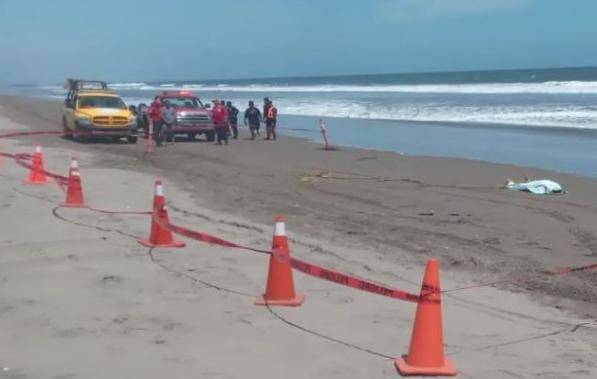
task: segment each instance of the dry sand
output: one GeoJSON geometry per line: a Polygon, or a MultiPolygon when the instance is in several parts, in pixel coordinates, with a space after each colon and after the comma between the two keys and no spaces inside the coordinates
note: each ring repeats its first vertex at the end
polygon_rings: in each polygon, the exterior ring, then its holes
{"type": "MultiPolygon", "coordinates": [[[[85,210],[58,209],[59,215],[75,223],[57,219],[51,212],[64,196],[57,186],[30,187],[19,184],[27,172],[6,159],[0,171],[2,208],[0,271],[0,356],[1,378],[190,377],[221,378],[319,377],[356,378],[397,377],[391,358],[407,352],[415,305],[347,289],[296,273],[297,288],[308,296],[302,308],[270,310],[252,305],[254,295],[263,291],[267,269],[266,257],[189,241],[186,249],[153,251],[154,260],[132,237],[148,234],[147,217],[99,215],[85,210]]],[[[554,267],[593,263],[597,258],[597,188],[595,180],[537,170],[461,160],[415,157],[352,148],[328,153],[310,142],[282,137],[279,142],[234,140],[228,148],[200,142],[165,147],[150,157],[144,153],[143,140],[136,146],[121,144],[78,144],[57,138],[40,137],[0,142],[1,151],[30,152],[35,141],[42,141],[49,170],[65,171],[71,153],[80,157],[85,193],[91,205],[111,209],[147,209],[151,202],[152,183],[156,175],[164,177],[172,219],[179,224],[264,248],[269,244],[274,214],[286,214],[293,254],[306,260],[383,282],[413,292],[418,291],[425,260],[437,255],[442,261],[442,288],[451,289],[554,267]],[[571,193],[557,197],[539,197],[496,188],[507,177],[525,177],[547,177],[562,182],[571,193]]],[[[596,274],[585,272],[559,277],[540,276],[530,283],[456,291],[443,296],[446,351],[464,377],[483,378],[526,377],[597,377],[596,274]]],[[[0,99],[0,130],[60,130],[58,103],[4,97],[0,99]]]]}

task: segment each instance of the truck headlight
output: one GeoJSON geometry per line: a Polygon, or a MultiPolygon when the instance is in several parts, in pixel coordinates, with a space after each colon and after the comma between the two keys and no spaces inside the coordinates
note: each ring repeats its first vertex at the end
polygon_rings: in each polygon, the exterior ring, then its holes
{"type": "Polygon", "coordinates": [[[81,126],[85,127],[89,127],[93,126],[93,124],[92,120],[88,117],[82,116],[83,117],[78,117],[76,118],[76,122],[81,126]]]}

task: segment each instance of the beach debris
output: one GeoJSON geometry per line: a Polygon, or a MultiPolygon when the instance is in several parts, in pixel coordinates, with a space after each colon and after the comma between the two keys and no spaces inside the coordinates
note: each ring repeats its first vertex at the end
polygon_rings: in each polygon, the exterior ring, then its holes
{"type": "Polygon", "coordinates": [[[421,212],[416,215],[423,216],[434,216],[434,210],[432,209],[426,212],[421,212]]]}
{"type": "Polygon", "coordinates": [[[568,192],[558,183],[554,181],[546,179],[534,180],[528,180],[528,179],[523,182],[515,182],[509,179],[506,180],[505,188],[512,190],[524,191],[539,195],[554,194],[564,194],[568,192]]]}

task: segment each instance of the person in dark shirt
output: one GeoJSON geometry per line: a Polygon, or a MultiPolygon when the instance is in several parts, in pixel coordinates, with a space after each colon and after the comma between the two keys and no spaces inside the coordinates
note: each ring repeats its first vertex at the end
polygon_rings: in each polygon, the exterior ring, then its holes
{"type": "Polygon", "coordinates": [[[228,118],[230,127],[232,130],[232,135],[233,139],[238,139],[238,116],[239,110],[235,107],[233,106],[231,101],[227,101],[228,118]]]}
{"type": "Polygon", "coordinates": [[[248,107],[245,111],[244,120],[244,125],[247,126],[247,123],[251,132],[251,140],[255,140],[259,130],[261,121],[261,114],[259,110],[254,105],[254,101],[249,101],[248,107]]]}

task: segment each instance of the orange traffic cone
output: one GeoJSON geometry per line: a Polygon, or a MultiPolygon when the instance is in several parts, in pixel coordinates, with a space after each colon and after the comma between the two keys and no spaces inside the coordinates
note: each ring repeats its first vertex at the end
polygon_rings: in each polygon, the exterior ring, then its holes
{"type": "Polygon", "coordinates": [[[66,197],[66,201],[61,205],[67,207],[85,207],[83,194],[82,187],[81,178],[78,166],[78,162],[76,158],[72,158],[71,162],[71,166],[69,172],[67,192],[66,197]]]}
{"type": "Polygon", "coordinates": [[[45,170],[43,162],[43,156],[40,145],[37,145],[32,161],[32,165],[30,170],[29,177],[22,183],[27,184],[44,184],[48,183],[48,181],[45,170]]]}
{"type": "Polygon", "coordinates": [[[161,180],[156,180],[155,185],[153,205],[153,210],[150,235],[149,239],[145,240],[138,240],[139,243],[147,247],[183,247],[187,245],[181,241],[175,241],[171,230],[163,227],[162,224],[169,224],[169,219],[165,203],[165,199],[161,180]],[[156,222],[156,218],[161,221],[160,223],[156,222]]]}
{"type": "Polygon", "coordinates": [[[305,296],[302,294],[295,294],[294,284],[292,270],[290,264],[290,253],[289,246],[285,230],[285,224],[283,216],[277,216],[275,220],[275,226],[272,244],[272,250],[281,256],[279,258],[274,254],[270,255],[269,269],[266,293],[257,299],[255,304],[258,305],[300,306],[304,302],[305,296]]]}
{"type": "Polygon", "coordinates": [[[401,375],[440,376],[453,376],[457,373],[450,360],[444,356],[442,319],[439,272],[439,262],[436,258],[427,263],[420,294],[421,300],[418,304],[411,338],[410,347],[408,355],[395,360],[395,365],[401,375]]]}

